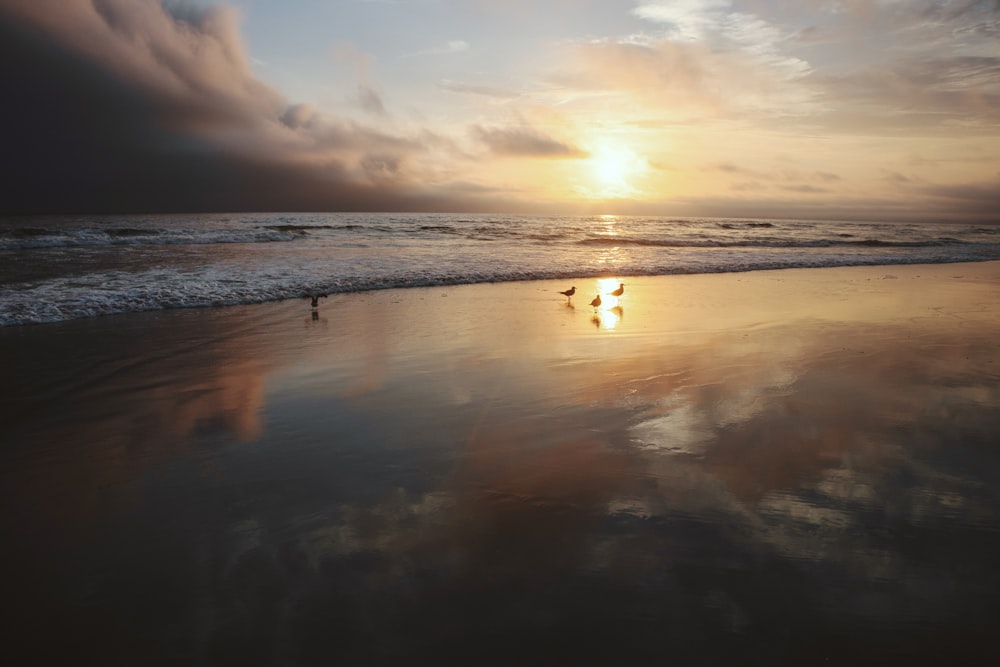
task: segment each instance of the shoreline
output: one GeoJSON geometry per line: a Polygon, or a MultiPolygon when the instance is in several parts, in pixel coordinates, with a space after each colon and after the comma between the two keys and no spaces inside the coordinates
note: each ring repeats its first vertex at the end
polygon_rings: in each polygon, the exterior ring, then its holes
{"type": "MultiPolygon", "coordinates": [[[[765,274],[785,271],[862,270],[884,270],[890,274],[894,268],[913,267],[943,267],[961,265],[994,264],[1000,260],[984,260],[980,261],[961,261],[926,263],[914,262],[879,264],[860,264],[829,266],[758,268],[741,271],[711,271],[705,272],[640,274],[634,275],[609,273],[605,275],[569,278],[526,278],[522,280],[513,280],[470,282],[386,287],[353,291],[326,291],[328,296],[345,297],[413,289],[447,289],[466,288],[485,285],[522,285],[536,283],[597,283],[614,279],[629,280],[708,276],[739,276],[749,274],[765,274]]],[[[0,331],[14,327],[56,325],[77,320],[85,320],[104,317],[118,317],[146,313],[154,313],[193,310],[209,310],[221,308],[234,308],[271,305],[297,301],[309,297],[284,297],[255,302],[208,304],[151,308],[139,310],[86,315],[57,320],[28,322],[0,325],[0,331]]]]}
{"type": "Polygon", "coordinates": [[[560,293],[574,281],[498,283],[329,295],[314,312],[304,300],[219,308],[154,311],[0,330],[0,350],[10,378],[0,390],[2,528],[10,544],[0,564],[16,575],[10,602],[20,613],[10,632],[15,646],[50,661],[300,663],[424,660],[489,663],[661,659],[756,664],[998,658],[985,610],[1000,604],[996,518],[1000,513],[1000,431],[1000,261],[953,264],[868,266],[626,278],[622,302],[594,312],[589,300],[618,286],[580,280],[571,305],[560,293]]]}

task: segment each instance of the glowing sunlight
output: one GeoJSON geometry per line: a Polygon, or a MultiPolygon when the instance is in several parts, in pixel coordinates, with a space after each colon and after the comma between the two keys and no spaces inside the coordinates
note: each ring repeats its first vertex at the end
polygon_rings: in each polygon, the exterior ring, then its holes
{"type": "Polygon", "coordinates": [[[602,278],[597,281],[598,285],[598,292],[601,296],[601,310],[609,310],[620,306],[620,297],[614,293],[621,289],[622,281],[617,278],[602,278]]]}
{"type": "Polygon", "coordinates": [[[621,302],[624,290],[623,283],[617,278],[603,278],[596,281],[596,291],[600,297],[600,302],[593,310],[592,321],[599,329],[610,330],[615,330],[624,314],[621,302]]]}
{"type": "Polygon", "coordinates": [[[595,186],[590,192],[594,198],[615,198],[637,195],[638,191],[634,185],[634,180],[644,174],[648,167],[646,160],[624,145],[613,143],[600,143],[587,161],[595,186]]]}

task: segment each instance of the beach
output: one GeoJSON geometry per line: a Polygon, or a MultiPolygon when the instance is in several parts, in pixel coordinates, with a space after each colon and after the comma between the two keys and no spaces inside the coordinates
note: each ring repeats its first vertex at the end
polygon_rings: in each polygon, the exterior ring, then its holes
{"type": "Polygon", "coordinates": [[[6,646],[38,663],[270,665],[401,664],[992,664],[1000,655],[992,637],[1000,598],[1000,345],[1000,261],[970,263],[794,269],[737,273],[491,283],[331,294],[312,309],[307,300],[145,312],[0,328],[3,564],[8,576],[6,646]],[[624,281],[624,296],[609,296],[624,281]]]}

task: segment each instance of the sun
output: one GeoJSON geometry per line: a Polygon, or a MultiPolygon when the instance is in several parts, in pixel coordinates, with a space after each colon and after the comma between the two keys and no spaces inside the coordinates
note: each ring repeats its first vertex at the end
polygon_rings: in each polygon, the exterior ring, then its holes
{"type": "Polygon", "coordinates": [[[595,186],[591,191],[593,196],[604,198],[631,196],[638,192],[633,184],[634,179],[644,173],[647,167],[646,161],[624,145],[606,142],[598,145],[592,152],[588,161],[595,186]]]}
{"type": "Polygon", "coordinates": [[[629,170],[630,160],[633,156],[629,150],[620,147],[612,148],[605,147],[595,154],[593,167],[596,175],[603,184],[611,186],[624,185],[626,176],[629,170]]]}

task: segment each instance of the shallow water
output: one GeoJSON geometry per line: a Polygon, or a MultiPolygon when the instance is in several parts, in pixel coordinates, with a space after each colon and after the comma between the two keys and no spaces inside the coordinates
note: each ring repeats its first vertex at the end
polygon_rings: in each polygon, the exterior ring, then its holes
{"type": "Polygon", "coordinates": [[[3,392],[2,512],[12,646],[49,662],[257,664],[992,664],[994,619],[1000,598],[998,509],[1000,482],[1000,308],[995,285],[899,271],[860,273],[834,284],[806,271],[724,276],[630,279],[621,304],[595,314],[585,304],[594,285],[584,282],[572,306],[555,292],[565,284],[487,285],[330,296],[314,314],[300,303],[138,314],[0,330],[2,361],[12,372],[3,392]]]}

